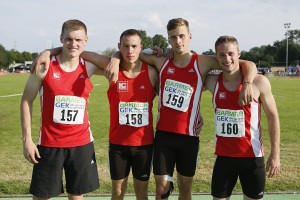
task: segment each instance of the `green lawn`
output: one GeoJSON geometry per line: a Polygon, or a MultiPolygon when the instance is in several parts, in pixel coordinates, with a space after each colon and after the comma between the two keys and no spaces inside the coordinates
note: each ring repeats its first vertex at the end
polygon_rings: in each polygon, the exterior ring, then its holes
{"type": "MultiPolygon", "coordinates": [[[[21,94],[28,76],[28,74],[11,74],[9,75],[0,76],[0,158],[0,194],[28,194],[28,189],[31,177],[32,167],[24,158],[22,153],[21,130],[20,126],[19,107],[21,95],[4,97],[8,95],[21,94]]],[[[300,79],[294,78],[281,78],[273,77],[268,79],[270,79],[274,96],[276,100],[280,117],[281,125],[281,159],[282,171],[280,175],[271,179],[267,179],[266,192],[291,191],[300,191],[300,168],[299,147],[300,141],[299,137],[300,129],[299,123],[300,113],[300,79]]],[[[95,145],[101,185],[99,189],[93,193],[110,193],[110,181],[107,163],[108,130],[109,122],[109,108],[106,96],[106,90],[108,86],[106,79],[102,77],[93,77],[92,80],[94,87],[90,99],[89,111],[91,126],[95,140],[95,145]]],[[[194,181],[193,192],[210,192],[210,180],[214,158],[213,112],[211,102],[211,94],[207,92],[202,93],[201,111],[205,122],[200,138],[200,151],[197,170],[194,181]]],[[[39,99],[37,98],[35,102],[33,114],[33,137],[36,142],[39,126],[39,99]]],[[[268,157],[270,147],[268,135],[266,131],[266,120],[264,114],[262,114],[262,124],[264,132],[264,138],[266,157],[268,157]]],[[[149,192],[154,192],[154,181],[152,176],[150,184],[149,192]]],[[[129,193],[133,192],[132,182],[130,180],[128,188],[129,193]]],[[[239,183],[236,187],[235,192],[242,192],[239,183]]],[[[157,113],[157,101],[155,101],[154,108],[155,116],[157,113]]],[[[176,188],[174,192],[178,192],[176,188]]]]}

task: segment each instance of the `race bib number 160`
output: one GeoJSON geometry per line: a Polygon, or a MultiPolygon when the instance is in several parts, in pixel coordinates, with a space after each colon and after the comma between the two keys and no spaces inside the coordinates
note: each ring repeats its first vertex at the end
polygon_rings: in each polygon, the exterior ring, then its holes
{"type": "Polygon", "coordinates": [[[244,111],[242,110],[238,110],[220,109],[216,109],[215,116],[215,129],[216,133],[218,136],[227,137],[244,137],[245,135],[245,120],[244,111]]]}

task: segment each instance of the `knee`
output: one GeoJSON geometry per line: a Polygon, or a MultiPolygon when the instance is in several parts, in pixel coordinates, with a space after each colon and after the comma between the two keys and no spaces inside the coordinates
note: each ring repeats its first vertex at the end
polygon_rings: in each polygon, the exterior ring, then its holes
{"type": "Polygon", "coordinates": [[[161,199],[167,199],[172,193],[174,188],[173,184],[174,183],[170,181],[168,185],[167,183],[167,187],[165,187],[164,191],[161,195],[161,199]]]}
{"type": "Polygon", "coordinates": [[[113,189],[112,192],[112,200],[122,200],[124,197],[125,192],[122,191],[122,189],[113,189]]]}

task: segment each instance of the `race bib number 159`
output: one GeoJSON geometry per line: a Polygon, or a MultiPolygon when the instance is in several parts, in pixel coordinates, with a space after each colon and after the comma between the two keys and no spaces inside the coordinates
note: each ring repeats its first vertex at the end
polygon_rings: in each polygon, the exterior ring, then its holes
{"type": "Polygon", "coordinates": [[[170,108],[180,111],[184,112],[188,109],[193,92],[193,88],[188,84],[180,82],[173,80],[167,79],[164,86],[163,95],[163,105],[170,108]]]}

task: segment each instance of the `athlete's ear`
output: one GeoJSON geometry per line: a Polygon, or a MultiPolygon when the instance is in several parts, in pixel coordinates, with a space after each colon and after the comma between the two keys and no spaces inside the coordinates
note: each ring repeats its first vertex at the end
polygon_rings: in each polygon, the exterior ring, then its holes
{"type": "Polygon", "coordinates": [[[88,38],[87,35],[84,41],[84,46],[86,46],[88,41],[88,38]]]}
{"type": "Polygon", "coordinates": [[[122,44],[118,43],[118,49],[120,50],[121,45],[122,44]]]}

